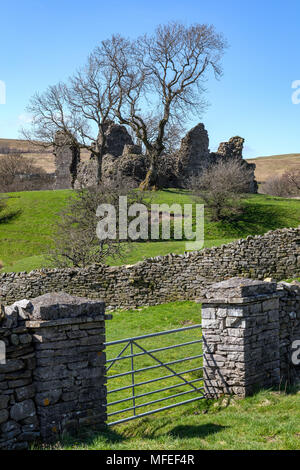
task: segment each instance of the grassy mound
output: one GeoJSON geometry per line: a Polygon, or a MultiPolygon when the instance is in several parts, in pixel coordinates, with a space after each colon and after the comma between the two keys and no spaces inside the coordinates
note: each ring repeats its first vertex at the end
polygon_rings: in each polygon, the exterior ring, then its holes
{"type": "MultiPolygon", "coordinates": [[[[0,223],[0,259],[3,263],[5,272],[29,271],[47,266],[46,256],[51,246],[51,237],[52,225],[59,212],[72,192],[67,190],[47,191],[14,193],[8,194],[8,211],[14,213],[13,217],[4,218],[0,223]]],[[[300,219],[300,200],[286,199],[260,195],[250,195],[245,201],[245,212],[238,222],[212,222],[206,217],[205,230],[205,247],[217,246],[249,235],[262,234],[270,230],[287,227],[298,227],[300,219]]],[[[148,257],[173,253],[183,253],[185,249],[185,241],[152,241],[132,244],[132,248],[124,258],[117,260],[109,260],[109,264],[131,264],[148,257]]],[[[194,202],[188,191],[169,189],[150,194],[152,203],[185,204],[194,202]]]]}

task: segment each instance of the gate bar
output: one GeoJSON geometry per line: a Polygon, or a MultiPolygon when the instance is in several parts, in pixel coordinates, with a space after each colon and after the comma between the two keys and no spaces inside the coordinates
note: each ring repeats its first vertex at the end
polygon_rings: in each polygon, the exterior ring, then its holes
{"type": "MultiPolygon", "coordinates": [[[[136,346],[142,350],[142,351],[147,352],[150,357],[160,364],[161,368],[163,366],[175,375],[177,376],[187,384],[187,380],[169,366],[171,364],[180,363],[189,360],[194,359],[199,357],[203,357],[203,355],[199,355],[187,358],[185,358],[175,361],[173,361],[169,363],[164,363],[159,359],[155,356],[145,350],[142,346],[135,342],[133,342],[136,346]]],[[[190,385],[195,389],[197,388],[193,385],[190,385]]]]}
{"type": "MultiPolygon", "coordinates": [[[[167,366],[195,359],[202,357],[203,357],[203,354],[199,355],[184,358],[164,363],[162,363],[152,366],[150,366],[143,368],[135,370],[134,373],[138,373],[144,371],[153,369],[161,367],[166,367],[167,369],[167,366]]],[[[123,373],[110,376],[107,376],[107,380],[116,378],[132,374],[132,371],[128,371],[123,373]]],[[[180,372],[178,373],[175,372],[174,375],[180,375],[180,372]]],[[[141,347],[135,343],[134,343],[136,346],[141,347]]]]}
{"type": "MultiPolygon", "coordinates": [[[[158,399],[131,407],[120,410],[115,411],[108,414],[106,415],[109,417],[118,414],[123,413],[134,410],[138,408],[144,407],[150,405],[163,401],[167,400],[191,393],[199,392],[199,391],[204,389],[204,387],[201,387],[201,388],[189,390],[187,391],[181,392],[177,394],[171,395],[158,399]]],[[[106,408],[106,405],[102,405],[105,406],[106,408]]]]}
{"type": "MultiPolygon", "coordinates": [[[[175,385],[174,385],[160,389],[159,389],[149,392],[137,395],[135,395],[135,398],[139,398],[150,395],[160,392],[164,391],[169,390],[180,387],[184,387],[187,385],[184,383],[180,383],[175,385]]],[[[132,396],[116,401],[108,403],[107,404],[106,406],[112,406],[123,402],[132,400],[132,396]]],[[[203,381],[203,377],[197,379],[195,379],[187,383],[189,384],[194,383],[199,381],[203,381]]]]}
{"type": "MultiPolygon", "coordinates": [[[[198,343],[202,343],[204,341],[201,339],[197,340],[191,341],[190,342],[182,343],[165,347],[161,348],[158,348],[150,350],[146,353],[147,352],[143,352],[134,354],[134,357],[136,357],[144,355],[148,353],[149,352],[151,353],[158,352],[170,349],[172,349],[198,343]]],[[[124,348],[120,354],[116,357],[112,359],[107,360],[106,362],[109,363],[114,361],[118,361],[124,359],[128,359],[132,357],[131,355],[121,356],[122,352],[124,352],[126,348],[124,348]]]]}
{"type": "Polygon", "coordinates": [[[108,371],[118,359],[122,356],[123,352],[125,352],[129,345],[129,344],[130,343],[126,344],[118,355],[117,357],[112,360],[106,362],[113,362],[109,365],[110,366],[106,368],[106,372],[108,372],[108,371]]]}
{"type": "MultiPolygon", "coordinates": [[[[176,375],[172,374],[170,375],[169,375],[157,378],[142,382],[136,383],[135,382],[135,387],[139,386],[144,385],[155,382],[165,379],[176,377],[176,375]]],[[[132,388],[132,384],[128,386],[120,387],[120,388],[112,390],[108,390],[107,393],[108,394],[125,390],[129,388],[132,388]]],[[[199,367],[180,372],[178,374],[182,375],[185,374],[199,370],[203,369],[203,366],[202,366],[200,367],[199,367]]],[[[189,383],[191,382],[186,382],[189,383]]]]}
{"type": "Polygon", "coordinates": [[[194,398],[178,403],[170,405],[151,411],[143,413],[133,416],[126,418],[121,419],[117,421],[109,423],[107,423],[107,426],[109,426],[122,423],[128,421],[134,420],[134,419],[146,416],[165,410],[189,403],[200,400],[205,398],[205,394],[204,396],[194,398]]]}
{"type": "Polygon", "coordinates": [[[132,380],[132,400],[134,413],[134,417],[136,414],[136,410],[135,391],[135,377],[134,364],[133,345],[133,341],[130,342],[131,354],[131,362],[132,380]]]}
{"type": "Polygon", "coordinates": [[[178,332],[189,330],[197,328],[201,328],[201,324],[196,324],[198,325],[194,325],[177,329],[164,331],[145,335],[119,340],[104,343],[105,346],[109,346],[119,344],[126,342],[130,342],[132,340],[136,340],[154,337],[173,333],[178,332]]]}

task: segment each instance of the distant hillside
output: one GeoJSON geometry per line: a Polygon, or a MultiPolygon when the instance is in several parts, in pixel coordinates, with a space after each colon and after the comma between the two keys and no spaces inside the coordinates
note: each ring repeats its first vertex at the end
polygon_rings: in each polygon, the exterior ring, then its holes
{"type": "MultiPolygon", "coordinates": [[[[4,158],[7,153],[8,148],[11,152],[15,151],[22,152],[25,158],[30,158],[38,166],[42,167],[48,173],[52,173],[55,171],[54,156],[51,148],[47,149],[41,146],[35,145],[25,140],[10,139],[6,139],[0,138],[0,158],[4,158]]],[[[89,158],[89,154],[83,151],[82,160],[86,160],[89,158]]]]}
{"type": "MultiPolygon", "coordinates": [[[[262,183],[271,176],[284,173],[287,170],[294,168],[300,168],[300,154],[288,154],[286,155],[279,155],[260,157],[253,159],[247,159],[248,163],[256,163],[256,170],[255,174],[258,182],[262,183]]],[[[2,149],[6,149],[8,148],[12,151],[16,150],[23,152],[25,157],[30,158],[34,161],[36,165],[44,168],[46,172],[50,173],[55,172],[54,157],[51,149],[45,149],[32,144],[25,140],[7,139],[0,138],[0,158],[3,157],[6,152],[2,153],[2,149]]],[[[84,161],[89,158],[89,152],[82,152],[82,160],[84,161]]]]}
{"type": "Polygon", "coordinates": [[[256,169],[255,173],[257,181],[261,183],[265,181],[270,177],[276,175],[282,175],[285,171],[296,168],[300,170],[300,154],[288,154],[284,155],[277,155],[264,157],[260,157],[253,159],[246,159],[250,163],[256,163],[256,169]]]}
{"type": "Polygon", "coordinates": [[[5,158],[8,151],[13,152],[15,151],[22,152],[25,158],[29,158],[33,160],[36,165],[44,168],[46,172],[51,173],[55,171],[54,162],[54,157],[52,153],[51,149],[47,149],[32,144],[25,140],[7,139],[2,138],[0,141],[0,158],[5,158]]]}
{"type": "Polygon", "coordinates": [[[25,152],[30,152],[30,151],[34,152],[39,150],[40,149],[41,151],[45,151],[45,149],[41,147],[40,148],[37,146],[25,140],[9,139],[0,138],[0,150],[10,148],[8,149],[15,150],[19,150],[25,152]]]}

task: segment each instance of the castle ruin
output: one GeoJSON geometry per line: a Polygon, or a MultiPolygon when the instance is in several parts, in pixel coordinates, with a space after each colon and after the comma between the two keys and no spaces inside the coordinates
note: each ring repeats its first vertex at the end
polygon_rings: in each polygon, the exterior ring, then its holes
{"type": "Polygon", "coordinates": [[[54,177],[54,189],[70,189],[74,187],[75,181],[77,177],[77,171],[78,165],[80,161],[80,149],[74,144],[74,140],[69,137],[66,133],[62,131],[57,131],[55,138],[54,152],[55,160],[55,167],[56,169],[54,177]]]}
{"type": "MultiPolygon", "coordinates": [[[[242,155],[244,142],[243,138],[236,136],[220,144],[217,152],[209,152],[209,137],[203,123],[199,123],[187,133],[181,142],[180,150],[171,155],[165,155],[160,159],[158,171],[161,187],[188,187],[191,177],[199,175],[208,167],[217,163],[218,159],[236,159],[252,170],[252,179],[249,192],[257,193],[257,184],[254,173],[256,166],[245,161],[242,155]]],[[[103,181],[121,184],[129,182],[137,187],[144,180],[149,165],[147,155],[143,154],[140,146],[134,144],[125,126],[118,125],[110,121],[106,124],[104,150],[101,172],[103,181]]],[[[98,162],[91,156],[90,161],[80,162],[80,149],[68,140],[63,133],[59,132],[56,139],[55,162],[56,166],[55,179],[55,189],[94,187],[98,182],[98,162]]]]}

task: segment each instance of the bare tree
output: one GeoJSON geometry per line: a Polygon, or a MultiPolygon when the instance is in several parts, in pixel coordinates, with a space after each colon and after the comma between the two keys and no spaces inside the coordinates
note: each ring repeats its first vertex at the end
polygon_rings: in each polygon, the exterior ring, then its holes
{"type": "Polygon", "coordinates": [[[159,26],[152,36],[145,35],[135,40],[128,40],[120,36],[115,36],[105,41],[89,56],[87,65],[73,76],[67,84],[63,83],[49,87],[44,94],[35,94],[30,103],[28,110],[33,119],[31,128],[23,131],[23,137],[34,142],[42,142],[50,146],[56,145],[55,138],[58,131],[66,136],[66,143],[89,150],[98,162],[98,180],[101,179],[101,165],[106,142],[105,131],[107,122],[116,117],[119,122],[132,130],[136,137],[145,147],[150,167],[141,188],[145,189],[158,186],[158,161],[165,152],[169,151],[168,142],[177,140],[175,136],[192,115],[199,115],[205,107],[204,92],[204,83],[211,70],[217,78],[221,75],[220,61],[226,45],[222,36],[216,32],[213,26],[196,24],[188,27],[176,22],[159,26]]]}
{"type": "Polygon", "coordinates": [[[124,181],[122,187],[113,185],[100,183],[97,187],[78,190],[70,197],[66,206],[61,212],[58,220],[55,224],[53,232],[53,248],[48,258],[52,264],[59,267],[66,267],[70,266],[81,267],[85,267],[94,264],[105,264],[107,257],[120,258],[129,248],[130,238],[125,240],[119,237],[119,228],[120,224],[119,213],[119,196],[123,195],[127,195],[128,206],[134,203],[150,204],[143,199],[143,194],[139,191],[134,191],[124,186],[124,181]],[[97,224],[101,219],[97,215],[97,209],[100,204],[109,204],[115,208],[116,218],[116,234],[115,238],[108,238],[102,241],[98,238],[96,230],[97,224]]]}
{"type": "Polygon", "coordinates": [[[165,137],[168,126],[173,123],[181,123],[191,118],[191,114],[198,114],[203,111],[206,104],[203,98],[204,88],[204,82],[210,70],[214,72],[215,77],[219,77],[221,73],[220,61],[226,45],[222,36],[216,32],[213,26],[197,24],[187,27],[179,23],[175,22],[159,26],[152,36],[145,35],[134,41],[130,41],[118,36],[114,36],[109,40],[103,41],[101,46],[96,51],[97,56],[107,58],[107,66],[115,75],[119,93],[119,99],[114,111],[120,123],[131,127],[137,137],[145,146],[150,163],[150,167],[145,180],[141,185],[142,190],[157,186],[158,182],[157,170],[158,161],[165,149],[165,137]],[[153,120],[156,121],[154,134],[152,129],[153,120]]]}
{"type": "Polygon", "coordinates": [[[262,186],[261,191],[266,194],[281,197],[296,197],[300,195],[300,170],[296,169],[292,169],[287,171],[281,175],[276,175],[272,177],[268,178],[262,186]]]}
{"type": "Polygon", "coordinates": [[[236,159],[230,160],[224,159],[220,159],[216,164],[205,169],[201,175],[192,179],[191,184],[194,194],[198,197],[200,196],[204,201],[206,207],[210,209],[211,213],[211,218],[216,221],[234,218],[242,211],[242,206],[241,201],[244,194],[249,192],[253,176],[251,170],[241,162],[236,159]]]}
{"type": "MultiPolygon", "coordinates": [[[[113,118],[112,110],[118,99],[117,89],[114,76],[109,68],[104,67],[100,57],[92,53],[88,58],[87,65],[73,75],[66,84],[60,83],[50,87],[42,94],[36,93],[31,100],[27,110],[32,117],[31,128],[22,130],[23,136],[28,140],[50,147],[57,145],[56,138],[57,132],[60,132],[60,136],[65,135],[65,143],[90,151],[93,157],[97,159],[98,165],[98,179],[101,180],[102,159],[106,145],[105,126],[113,118]]],[[[64,140],[59,138],[60,145],[64,145],[64,140]]]]}
{"type": "Polygon", "coordinates": [[[35,165],[32,159],[26,158],[20,153],[12,153],[5,156],[0,157],[0,191],[4,192],[23,191],[25,190],[42,189],[49,187],[49,177],[44,169],[35,165]]]}
{"type": "Polygon", "coordinates": [[[276,175],[269,178],[263,183],[261,188],[260,191],[264,194],[281,197],[288,197],[289,195],[289,189],[287,185],[282,176],[283,175],[276,175]]]}
{"type": "Polygon", "coordinates": [[[283,178],[286,182],[289,187],[289,188],[291,195],[298,196],[300,195],[300,169],[292,169],[287,171],[283,174],[283,178]]]}

